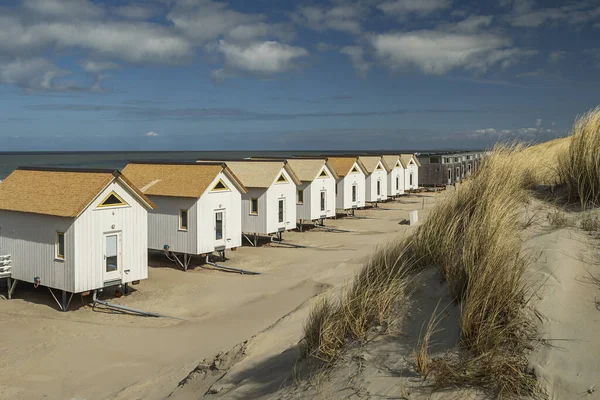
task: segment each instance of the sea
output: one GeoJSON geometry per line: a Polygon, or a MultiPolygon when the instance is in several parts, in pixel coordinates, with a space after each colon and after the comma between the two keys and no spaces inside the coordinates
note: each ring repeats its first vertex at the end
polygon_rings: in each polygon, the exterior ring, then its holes
{"type": "MultiPolygon", "coordinates": [[[[160,152],[20,152],[0,153],[0,181],[4,179],[17,168],[21,166],[38,167],[57,167],[122,169],[129,163],[135,161],[159,161],[182,162],[194,162],[200,159],[209,159],[228,160],[241,159],[249,157],[261,157],[288,158],[294,155],[315,156],[323,154],[324,151],[201,151],[164,151],[160,152]]],[[[341,154],[345,152],[328,152],[328,154],[337,153],[341,154]]]]}

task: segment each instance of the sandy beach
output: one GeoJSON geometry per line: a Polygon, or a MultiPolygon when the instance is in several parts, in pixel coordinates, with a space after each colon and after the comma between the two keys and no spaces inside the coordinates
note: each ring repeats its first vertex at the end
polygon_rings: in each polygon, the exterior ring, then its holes
{"type": "Polygon", "coordinates": [[[12,301],[0,301],[0,323],[3,327],[3,337],[0,349],[0,398],[77,398],[81,399],[130,398],[164,399],[174,392],[182,398],[189,398],[186,392],[176,391],[178,384],[205,359],[210,359],[263,332],[252,344],[255,353],[262,345],[261,356],[293,345],[299,340],[303,321],[311,300],[321,293],[338,289],[348,282],[378,246],[409,234],[414,228],[400,222],[408,218],[409,211],[418,209],[422,220],[442,193],[404,196],[397,201],[382,204],[380,209],[360,210],[356,215],[364,218],[327,220],[327,225],[352,232],[338,233],[318,231],[285,233],[285,240],[310,247],[302,249],[245,246],[229,253],[226,265],[263,273],[256,276],[233,274],[196,267],[186,273],[176,268],[160,254],[151,255],[150,276],[125,297],[108,299],[114,303],[175,317],[155,319],[125,315],[88,307],[89,299],[74,298],[69,313],[58,312],[48,291],[20,285],[12,301]],[[273,335],[274,326],[285,332],[273,335]]]}

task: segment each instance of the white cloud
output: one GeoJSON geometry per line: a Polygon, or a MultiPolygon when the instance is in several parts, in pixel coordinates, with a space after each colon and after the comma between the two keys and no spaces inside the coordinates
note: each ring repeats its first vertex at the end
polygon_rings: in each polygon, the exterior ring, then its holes
{"type": "Polygon", "coordinates": [[[523,57],[533,54],[533,51],[514,48],[510,39],[496,34],[488,33],[470,34],[438,31],[432,30],[422,30],[418,31],[380,34],[371,36],[371,42],[375,50],[376,56],[391,69],[399,69],[409,67],[416,67],[426,73],[440,75],[457,68],[484,72],[493,65],[499,63],[503,68],[507,68],[516,63],[523,57]]]}
{"type": "MultiPolygon", "coordinates": [[[[260,42],[247,45],[241,45],[220,40],[217,50],[224,56],[225,64],[228,68],[242,71],[258,75],[271,75],[287,71],[294,67],[294,63],[297,59],[308,55],[308,53],[304,48],[292,46],[273,41],[260,42]]],[[[216,73],[222,76],[227,71],[216,73]]]]}
{"type": "Polygon", "coordinates": [[[99,73],[105,71],[119,68],[119,65],[112,62],[87,60],[80,63],[82,67],[86,72],[95,73],[99,73]]]}
{"type": "Polygon", "coordinates": [[[377,6],[377,7],[386,14],[398,17],[404,17],[409,14],[414,14],[420,16],[428,15],[441,10],[449,8],[451,4],[451,0],[393,0],[391,1],[387,1],[377,6]]]}
{"type": "Polygon", "coordinates": [[[540,127],[542,123],[542,119],[536,119],[535,127],[538,128],[540,127]]]}
{"type": "Polygon", "coordinates": [[[74,17],[83,18],[95,18],[102,17],[105,13],[105,9],[101,6],[95,4],[88,0],[24,0],[22,5],[34,13],[54,17],[66,17],[70,19],[74,17]]]}
{"type": "Polygon", "coordinates": [[[443,30],[451,32],[470,33],[474,33],[479,31],[490,26],[494,17],[490,15],[485,16],[483,15],[471,15],[463,20],[456,23],[444,24],[437,28],[443,30]]]}
{"type": "Polygon", "coordinates": [[[352,62],[354,68],[357,74],[361,77],[365,77],[372,65],[372,63],[365,60],[364,55],[364,49],[359,46],[346,46],[340,50],[340,53],[344,54],[349,56],[352,62]]]}
{"type": "Polygon", "coordinates": [[[548,61],[555,64],[560,62],[566,55],[567,53],[564,51],[553,51],[549,54],[549,58],[548,61]]]}
{"type": "Polygon", "coordinates": [[[487,128],[485,129],[479,129],[474,131],[474,133],[479,134],[486,134],[490,135],[495,134],[497,133],[496,129],[492,128],[487,128]]]}
{"type": "Polygon", "coordinates": [[[150,137],[155,137],[159,136],[159,134],[155,132],[151,131],[145,134],[145,136],[150,137]]]}
{"type": "MultiPolygon", "coordinates": [[[[231,9],[224,3],[220,3],[209,0],[202,1],[182,1],[178,2],[166,18],[174,24],[174,27],[198,43],[202,44],[212,40],[217,39],[237,28],[241,26],[246,26],[246,32],[251,32],[252,35],[257,35],[256,30],[265,29],[263,25],[257,24],[265,20],[264,16],[257,14],[245,14],[231,9]]],[[[260,35],[266,32],[259,32],[260,35]]]]}
{"type": "Polygon", "coordinates": [[[581,25],[600,18],[600,7],[593,7],[590,3],[582,2],[559,7],[543,8],[536,8],[533,0],[515,0],[506,2],[507,6],[512,4],[512,11],[506,18],[513,26],[530,28],[537,27],[546,24],[563,22],[574,25],[581,25]]]}
{"type": "Polygon", "coordinates": [[[297,23],[308,27],[317,31],[334,30],[354,34],[359,34],[362,30],[360,20],[364,14],[359,4],[341,4],[328,9],[317,6],[304,6],[298,7],[297,12],[292,15],[292,19],[297,23]]]}
{"type": "Polygon", "coordinates": [[[61,78],[68,74],[68,71],[63,70],[45,59],[36,57],[29,59],[18,59],[9,61],[4,63],[0,62],[0,83],[12,84],[27,90],[46,91],[66,91],[79,89],[76,85],[71,82],[62,81],[61,78]]]}
{"type": "Polygon", "coordinates": [[[536,127],[529,127],[514,129],[499,129],[491,128],[479,129],[472,131],[472,133],[468,136],[472,138],[477,138],[485,135],[494,138],[500,138],[504,137],[515,138],[525,138],[529,139],[534,138],[547,133],[554,133],[553,129],[545,129],[540,127],[537,123],[537,121],[541,121],[539,118],[536,122],[536,127]]]}
{"type": "Polygon", "coordinates": [[[193,55],[193,47],[187,40],[174,34],[167,28],[158,25],[145,22],[91,21],[78,22],[74,21],[40,22],[28,25],[20,20],[8,17],[4,18],[0,17],[0,51],[7,53],[21,53],[43,51],[52,46],[59,48],[69,48],[76,47],[92,51],[99,55],[119,58],[131,62],[169,63],[183,60],[193,55]]]}

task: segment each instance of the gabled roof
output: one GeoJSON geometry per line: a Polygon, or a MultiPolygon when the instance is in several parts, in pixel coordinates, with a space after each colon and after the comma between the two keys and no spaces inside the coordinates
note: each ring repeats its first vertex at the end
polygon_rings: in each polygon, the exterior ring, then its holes
{"type": "Polygon", "coordinates": [[[155,208],[154,204],[117,170],[60,168],[38,168],[20,167],[5,179],[0,186],[0,210],[5,210],[30,213],[63,217],[78,217],[98,195],[114,180],[118,179],[134,193],[149,208],[155,208]]]}
{"type": "MultiPolygon", "coordinates": [[[[238,160],[234,161],[223,161],[230,169],[244,186],[248,188],[269,188],[276,180],[283,169],[285,169],[296,185],[300,185],[301,182],[286,161],[282,160],[238,160]]],[[[199,164],[204,161],[198,160],[199,164]]]]}
{"type": "Polygon", "coordinates": [[[384,164],[389,172],[396,167],[397,163],[400,163],[401,167],[406,168],[406,167],[403,162],[399,155],[383,155],[382,157],[384,161],[384,164]]]}
{"type": "Polygon", "coordinates": [[[238,189],[245,194],[246,189],[224,163],[158,163],[131,163],[126,166],[122,173],[126,176],[139,187],[141,191],[147,195],[174,197],[198,198],[202,196],[211,184],[222,171],[238,186],[238,189]]]}
{"type": "Polygon", "coordinates": [[[379,162],[381,161],[384,166],[385,170],[389,170],[388,167],[383,160],[384,159],[380,156],[360,156],[359,159],[365,167],[368,174],[370,174],[374,172],[379,162]]]}
{"type": "Polygon", "coordinates": [[[332,157],[328,157],[328,162],[331,166],[334,171],[340,178],[348,175],[355,162],[363,172],[366,173],[366,168],[358,158],[354,156],[334,156],[332,157]]]}
{"type": "Polygon", "coordinates": [[[318,176],[322,170],[324,166],[327,166],[330,171],[334,174],[333,178],[337,180],[337,175],[333,169],[328,163],[326,159],[306,158],[293,158],[288,160],[288,164],[292,169],[298,178],[302,181],[309,182],[315,180],[318,176]]]}
{"type": "Polygon", "coordinates": [[[412,154],[401,154],[400,156],[406,168],[411,160],[411,159],[414,160],[417,166],[421,166],[421,164],[418,159],[418,157],[416,157],[412,154]]]}

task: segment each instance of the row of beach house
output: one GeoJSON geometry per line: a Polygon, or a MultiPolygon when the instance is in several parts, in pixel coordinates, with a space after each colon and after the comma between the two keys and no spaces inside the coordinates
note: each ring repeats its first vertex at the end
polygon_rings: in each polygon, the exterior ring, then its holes
{"type": "Polygon", "coordinates": [[[247,239],[254,246],[258,237],[278,236],[300,224],[318,221],[402,195],[419,187],[420,162],[414,154],[370,156],[295,157],[287,159],[199,160],[195,163],[155,162],[130,163],[122,170],[19,167],[0,184],[0,278],[7,278],[9,298],[19,280],[48,288],[62,310],[66,311],[73,294],[102,290],[108,287],[135,284],[148,277],[148,249],[162,251],[186,270],[192,257],[237,248],[247,239]],[[62,291],[62,297],[57,297],[53,291],[62,291]]]}

